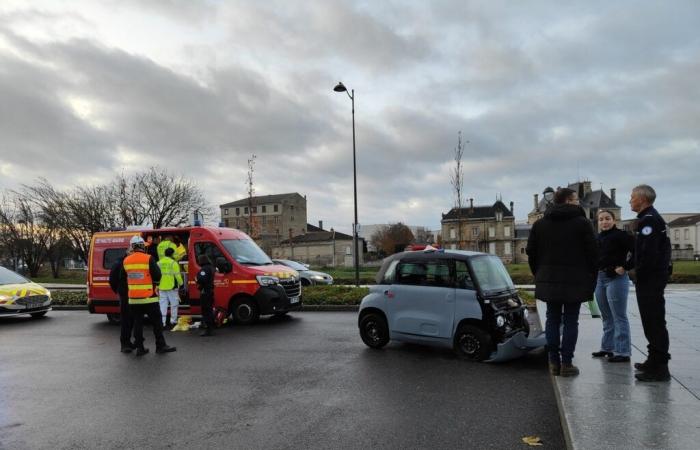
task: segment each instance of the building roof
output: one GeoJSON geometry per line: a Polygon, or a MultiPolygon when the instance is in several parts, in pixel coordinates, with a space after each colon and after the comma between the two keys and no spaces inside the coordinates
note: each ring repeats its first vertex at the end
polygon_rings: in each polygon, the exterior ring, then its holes
{"type": "Polygon", "coordinates": [[[293,238],[281,241],[280,244],[289,244],[291,242],[295,244],[301,243],[324,242],[329,242],[333,240],[335,233],[335,240],[353,240],[352,236],[339,232],[327,231],[316,231],[292,237],[293,238]]]}
{"type": "Polygon", "coordinates": [[[513,213],[511,211],[502,201],[498,200],[492,205],[482,205],[471,207],[465,207],[461,208],[461,214],[459,214],[460,208],[453,208],[446,214],[442,214],[442,221],[454,220],[463,219],[461,220],[480,219],[495,218],[497,211],[501,211],[504,218],[513,217],[513,213]]]}
{"type": "MultiPolygon", "coordinates": [[[[580,205],[585,208],[589,208],[598,209],[602,208],[617,209],[621,209],[621,207],[612,201],[612,199],[601,189],[588,192],[579,199],[580,205]]],[[[547,208],[547,203],[543,196],[539,201],[536,209],[531,210],[530,214],[535,213],[544,212],[547,208]]],[[[568,185],[567,187],[575,191],[579,194],[583,191],[582,187],[583,183],[576,182],[568,185]]]]}
{"type": "MultiPolygon", "coordinates": [[[[277,194],[261,196],[256,196],[252,197],[253,203],[256,205],[268,204],[273,203],[279,203],[285,200],[295,197],[295,196],[302,197],[299,193],[286,193],[284,194],[277,194]]],[[[248,206],[249,201],[248,197],[243,199],[237,200],[232,202],[220,205],[220,208],[227,207],[244,206],[248,206]]]]}
{"type": "Polygon", "coordinates": [[[669,227],[676,227],[691,226],[700,223],[700,214],[693,215],[684,217],[677,218],[669,223],[668,224],[669,227]]]}
{"type": "Polygon", "coordinates": [[[518,239],[527,239],[529,236],[530,231],[532,227],[532,225],[530,224],[515,224],[515,238],[518,239]]]}

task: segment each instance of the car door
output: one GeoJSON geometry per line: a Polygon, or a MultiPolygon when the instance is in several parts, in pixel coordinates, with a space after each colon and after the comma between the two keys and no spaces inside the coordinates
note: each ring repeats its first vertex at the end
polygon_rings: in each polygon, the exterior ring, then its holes
{"type": "Polygon", "coordinates": [[[400,262],[396,269],[395,281],[385,292],[387,308],[391,331],[412,336],[438,338],[450,338],[454,317],[455,291],[451,273],[450,261],[445,259],[424,260],[409,260],[400,262]]]}

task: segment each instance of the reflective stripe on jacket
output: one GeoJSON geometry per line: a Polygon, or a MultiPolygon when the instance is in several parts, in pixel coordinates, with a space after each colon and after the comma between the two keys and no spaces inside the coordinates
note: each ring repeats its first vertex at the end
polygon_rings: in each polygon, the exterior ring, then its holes
{"type": "Polygon", "coordinates": [[[183,285],[183,281],[180,272],[180,265],[173,259],[167,256],[162,258],[158,262],[161,272],[161,278],[159,286],[159,290],[167,291],[175,289],[178,287],[183,285]]]}
{"type": "Polygon", "coordinates": [[[150,271],[150,265],[151,255],[137,251],[125,258],[123,264],[127,277],[129,304],[142,304],[158,302],[159,298],[155,296],[155,291],[152,277],[150,271]]]}

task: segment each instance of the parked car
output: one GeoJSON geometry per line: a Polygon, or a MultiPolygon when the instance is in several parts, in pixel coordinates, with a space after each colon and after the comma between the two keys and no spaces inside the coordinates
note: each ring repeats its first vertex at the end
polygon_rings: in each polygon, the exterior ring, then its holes
{"type": "Polygon", "coordinates": [[[293,269],[298,272],[301,278],[302,285],[305,286],[320,284],[330,285],[333,284],[333,280],[332,276],[326,273],[310,270],[309,266],[296,261],[281,259],[273,259],[273,262],[286,266],[293,269]]]}
{"type": "Polygon", "coordinates": [[[45,288],[4,267],[0,266],[0,317],[14,316],[28,314],[35,318],[44,316],[51,308],[51,296],[49,291],[45,288]]]}
{"type": "Polygon", "coordinates": [[[531,338],[527,310],[499,257],[483,253],[452,250],[425,250],[399,253],[385,259],[369,294],[363,298],[359,311],[358,324],[361,338],[370,348],[381,348],[391,340],[426,344],[452,348],[456,354],[467,359],[482,361],[503,361],[517,357],[545,344],[544,334],[531,338]]]}

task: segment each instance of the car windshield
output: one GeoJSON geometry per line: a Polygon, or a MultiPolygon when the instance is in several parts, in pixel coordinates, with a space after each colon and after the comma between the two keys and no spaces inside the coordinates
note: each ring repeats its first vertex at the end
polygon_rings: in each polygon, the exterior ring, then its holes
{"type": "Polygon", "coordinates": [[[471,265],[476,279],[480,287],[483,292],[488,292],[505,291],[514,289],[513,283],[508,273],[499,257],[488,255],[482,256],[477,256],[471,259],[471,265]]]}
{"type": "Polygon", "coordinates": [[[309,269],[305,266],[297,262],[289,260],[278,260],[280,263],[297,271],[305,271],[309,269]]]}
{"type": "Polygon", "coordinates": [[[14,272],[3,267],[0,267],[0,285],[11,284],[20,284],[27,283],[30,281],[25,278],[14,272]]]}
{"type": "Polygon", "coordinates": [[[269,257],[265,253],[252,239],[232,239],[230,240],[222,240],[221,242],[230,255],[240,264],[251,265],[269,265],[273,264],[269,257]]]}

